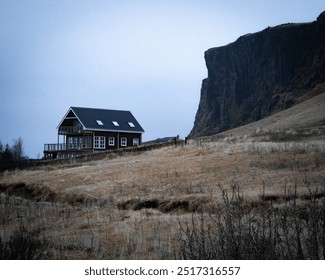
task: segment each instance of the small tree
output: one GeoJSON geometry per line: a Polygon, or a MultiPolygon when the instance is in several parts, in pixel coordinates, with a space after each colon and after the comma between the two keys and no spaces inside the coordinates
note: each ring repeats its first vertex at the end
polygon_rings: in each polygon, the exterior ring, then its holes
{"type": "Polygon", "coordinates": [[[22,160],[24,156],[23,145],[23,141],[21,137],[18,138],[18,139],[14,141],[14,143],[12,147],[12,152],[13,160],[17,162],[21,161],[22,160]]]}
{"type": "Polygon", "coordinates": [[[7,143],[6,146],[3,152],[2,151],[2,156],[1,158],[2,162],[6,163],[10,163],[13,162],[13,157],[11,149],[9,145],[7,143]]]}
{"type": "Polygon", "coordinates": [[[0,162],[2,159],[3,150],[3,146],[0,140],[0,162]]]}

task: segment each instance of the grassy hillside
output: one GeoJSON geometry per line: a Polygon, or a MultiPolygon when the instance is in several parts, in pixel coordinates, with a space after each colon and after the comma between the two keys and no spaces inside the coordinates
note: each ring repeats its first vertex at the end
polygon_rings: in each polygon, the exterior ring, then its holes
{"type": "MultiPolygon", "coordinates": [[[[226,216],[219,217],[220,213],[231,214],[233,219],[238,213],[225,211],[231,209],[247,209],[240,215],[240,223],[250,215],[256,215],[244,223],[257,227],[265,206],[271,207],[273,215],[282,211],[293,224],[291,230],[279,224],[283,237],[287,237],[292,230],[297,233],[297,219],[303,224],[310,220],[311,209],[324,209],[325,179],[325,107],[324,92],[287,110],[255,123],[213,137],[190,140],[188,145],[171,146],[136,154],[127,152],[119,156],[102,156],[100,160],[49,165],[30,170],[18,170],[4,173],[0,178],[0,233],[2,248],[22,232],[35,237],[41,250],[28,258],[81,259],[162,259],[206,257],[200,248],[201,237],[216,236],[216,230],[227,225],[226,216]],[[217,223],[217,217],[224,219],[222,223],[217,223]],[[196,248],[197,255],[188,254],[196,248]]],[[[311,257],[307,241],[300,246],[290,245],[298,250],[296,255],[284,255],[293,258],[297,256],[311,257]]],[[[214,258],[249,258],[244,255],[231,256],[211,255],[214,258]]],[[[317,223],[325,228],[321,211],[317,223]]],[[[318,257],[324,257],[324,250],[317,247],[318,257]]],[[[305,226],[298,234],[310,234],[305,226]]],[[[280,245],[276,244],[272,248],[278,250],[280,245]]],[[[2,258],[9,257],[2,252],[2,258]]],[[[203,242],[203,247],[209,243],[203,242]]]]}

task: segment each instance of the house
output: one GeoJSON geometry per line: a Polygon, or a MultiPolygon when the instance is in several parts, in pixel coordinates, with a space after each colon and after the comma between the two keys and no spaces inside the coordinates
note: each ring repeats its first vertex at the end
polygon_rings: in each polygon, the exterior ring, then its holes
{"type": "Polygon", "coordinates": [[[100,109],[76,107],[71,106],[57,127],[58,133],[58,139],[56,144],[44,144],[44,155],[45,159],[64,158],[73,157],[88,153],[95,153],[95,152],[122,148],[127,147],[141,145],[143,129],[130,111],[100,109]],[[60,144],[60,138],[62,138],[60,144]]]}

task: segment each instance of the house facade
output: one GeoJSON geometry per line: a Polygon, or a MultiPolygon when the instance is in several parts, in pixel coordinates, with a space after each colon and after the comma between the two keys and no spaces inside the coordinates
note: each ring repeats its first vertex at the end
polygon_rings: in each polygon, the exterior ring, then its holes
{"type": "Polygon", "coordinates": [[[110,150],[134,146],[141,145],[143,129],[130,111],[112,110],[76,107],[71,106],[57,127],[58,133],[57,144],[44,144],[44,159],[64,158],[73,157],[88,153],[93,153],[101,151],[110,150]]]}

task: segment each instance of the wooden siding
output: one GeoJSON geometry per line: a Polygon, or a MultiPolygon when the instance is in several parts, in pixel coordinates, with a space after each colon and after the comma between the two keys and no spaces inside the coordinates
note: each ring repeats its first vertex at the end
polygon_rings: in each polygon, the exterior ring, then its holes
{"type": "MultiPolygon", "coordinates": [[[[105,150],[112,150],[120,148],[128,147],[133,146],[133,139],[135,138],[139,139],[139,145],[141,145],[142,141],[141,133],[135,133],[115,132],[111,132],[99,131],[95,131],[94,133],[94,137],[97,136],[104,136],[105,138],[105,150]],[[127,146],[121,146],[121,138],[127,138],[127,146]],[[114,146],[110,146],[109,143],[109,137],[114,137],[114,146]]],[[[104,150],[102,149],[94,149],[97,150],[104,150]]]]}

